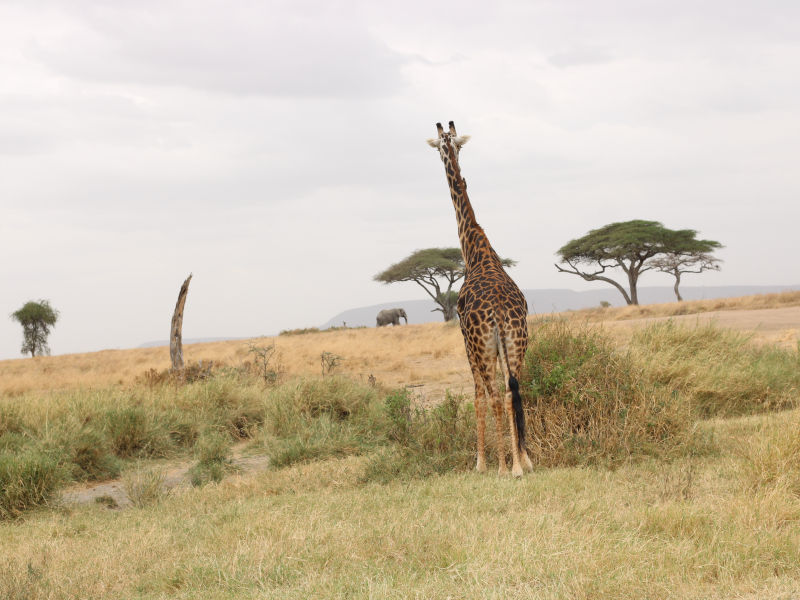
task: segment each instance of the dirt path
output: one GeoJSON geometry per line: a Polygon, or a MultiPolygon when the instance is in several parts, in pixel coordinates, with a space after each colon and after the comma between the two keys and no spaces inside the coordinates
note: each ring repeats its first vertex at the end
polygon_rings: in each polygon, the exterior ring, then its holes
{"type": "MultiPolygon", "coordinates": [[[[103,482],[87,484],[78,484],[71,486],[62,492],[61,501],[65,504],[84,504],[101,502],[110,508],[121,509],[131,506],[131,501],[126,491],[122,478],[103,482]]],[[[194,463],[186,460],[162,465],[164,476],[161,489],[166,492],[175,488],[191,486],[189,471],[194,463]]],[[[242,456],[243,444],[233,449],[232,465],[238,475],[267,470],[269,463],[269,459],[266,455],[242,456]]]]}

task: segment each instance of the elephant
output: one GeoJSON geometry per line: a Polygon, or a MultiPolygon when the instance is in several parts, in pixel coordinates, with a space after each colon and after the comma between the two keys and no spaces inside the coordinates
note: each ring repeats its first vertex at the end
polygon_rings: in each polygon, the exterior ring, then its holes
{"type": "Polygon", "coordinates": [[[400,325],[400,317],[404,317],[406,325],[409,322],[405,311],[401,308],[394,308],[392,309],[385,309],[380,311],[377,316],[376,321],[378,327],[390,324],[395,325],[400,325]]]}

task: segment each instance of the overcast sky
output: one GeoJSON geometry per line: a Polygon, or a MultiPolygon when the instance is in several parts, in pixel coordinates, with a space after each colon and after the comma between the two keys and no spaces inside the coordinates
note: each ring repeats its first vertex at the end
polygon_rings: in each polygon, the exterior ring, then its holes
{"type": "MultiPolygon", "coordinates": [[[[520,261],[511,273],[521,288],[597,288],[554,268],[555,253],[564,243],[606,223],[635,219],[656,220],[671,228],[691,228],[724,244],[722,272],[688,276],[684,285],[797,284],[800,212],[800,3],[793,1],[631,1],[403,2],[41,1],[1,1],[0,11],[0,358],[20,357],[21,328],[7,316],[30,299],[47,298],[62,314],[49,342],[54,354],[130,347],[166,337],[180,283],[193,272],[183,327],[184,338],[270,334],[286,328],[317,326],[344,309],[383,302],[426,297],[414,284],[381,285],[371,277],[419,247],[458,246],[455,218],[439,154],[426,145],[438,121],[455,120],[459,133],[473,135],[460,157],[475,211],[497,252],[520,261]]],[[[671,285],[666,275],[645,274],[640,285],[671,285]]]]}

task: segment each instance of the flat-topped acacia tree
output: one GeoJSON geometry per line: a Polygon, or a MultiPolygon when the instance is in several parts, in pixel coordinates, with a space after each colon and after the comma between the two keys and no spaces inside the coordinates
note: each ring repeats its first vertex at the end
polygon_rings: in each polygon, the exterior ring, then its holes
{"type": "MultiPolygon", "coordinates": [[[[454,285],[465,276],[465,266],[461,248],[451,248],[428,248],[415,251],[400,262],[394,264],[382,272],[374,276],[374,280],[389,284],[406,281],[418,283],[439,307],[432,310],[442,312],[445,322],[456,318],[457,291],[452,289],[454,285]]],[[[503,267],[510,267],[516,264],[512,259],[501,259],[503,267]]]]}
{"type": "Polygon", "coordinates": [[[619,290],[628,305],[638,305],[637,283],[641,274],[652,269],[664,270],[668,265],[656,261],[661,258],[671,256],[707,255],[714,250],[721,247],[721,243],[711,240],[696,240],[697,231],[689,229],[683,230],[672,230],[655,221],[633,220],[625,222],[613,223],[591,231],[582,237],[572,240],[559,249],[557,253],[568,268],[555,265],[560,272],[575,274],[587,281],[603,281],[612,285],[619,290]],[[623,285],[606,275],[607,271],[620,268],[627,277],[627,290],[623,285]],[[592,266],[581,270],[580,265],[592,266]]]}

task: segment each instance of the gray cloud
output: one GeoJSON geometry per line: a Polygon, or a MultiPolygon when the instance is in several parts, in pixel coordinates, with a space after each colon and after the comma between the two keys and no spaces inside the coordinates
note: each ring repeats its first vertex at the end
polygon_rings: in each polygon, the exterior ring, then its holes
{"type": "Polygon", "coordinates": [[[83,80],[113,83],[139,83],[164,86],[183,86],[197,89],[238,94],[259,94],[294,97],[336,97],[379,96],[396,93],[402,86],[401,68],[409,59],[389,48],[369,33],[343,5],[323,3],[310,7],[288,3],[238,4],[234,7],[224,2],[165,2],[152,4],[90,3],[72,13],[81,24],[64,36],[38,39],[29,46],[29,53],[58,73],[83,80]]]}
{"type": "MultiPolygon", "coordinates": [[[[179,284],[191,270],[195,273],[186,313],[184,336],[252,335],[320,324],[343,309],[415,296],[415,289],[376,285],[371,276],[416,248],[457,244],[455,220],[439,158],[423,141],[435,133],[434,122],[452,120],[472,138],[461,156],[478,218],[499,252],[520,261],[513,274],[522,287],[593,287],[552,269],[553,252],[565,242],[607,222],[637,218],[656,219],[673,228],[692,228],[726,245],[723,271],[701,277],[706,284],[797,283],[792,273],[765,269],[765,256],[791,255],[800,211],[796,158],[800,151],[800,83],[789,75],[800,70],[800,17],[790,4],[654,2],[471,2],[337,3],[93,2],[39,2],[0,3],[0,169],[0,250],[1,314],[9,314],[30,298],[50,298],[63,315],[51,344],[56,353],[135,345],[149,339],[163,339],[179,284]],[[127,316],[112,327],[96,327],[96,315],[108,305],[127,316]]],[[[10,319],[0,319],[0,357],[17,357],[19,332],[10,319]]],[[[653,275],[647,285],[670,284],[653,275]]]]}

